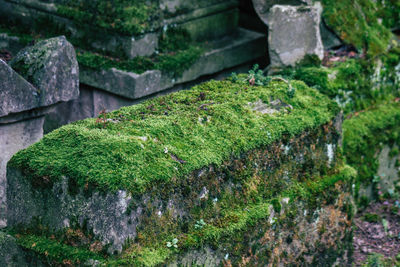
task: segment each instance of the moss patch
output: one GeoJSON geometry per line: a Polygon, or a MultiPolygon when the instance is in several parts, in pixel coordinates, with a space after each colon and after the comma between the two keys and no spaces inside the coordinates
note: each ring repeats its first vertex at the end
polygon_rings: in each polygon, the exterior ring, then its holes
{"type": "MultiPolygon", "coordinates": [[[[372,57],[386,51],[392,37],[390,30],[379,22],[380,15],[384,16],[386,20],[390,25],[397,15],[391,11],[391,6],[386,6],[381,4],[383,1],[379,1],[379,4],[369,0],[344,0],[340,1],[330,0],[323,0],[322,3],[324,8],[323,15],[328,25],[334,29],[339,35],[341,39],[353,45],[360,50],[364,50],[367,54],[367,55],[372,57]],[[379,12],[383,10],[383,14],[379,12]]],[[[387,2],[393,2],[391,1],[384,1],[387,2]]]]}
{"type": "Polygon", "coordinates": [[[126,107],[108,114],[103,114],[101,118],[81,121],[62,127],[47,135],[38,143],[16,154],[9,164],[25,171],[32,180],[41,180],[44,176],[56,181],[64,174],[76,180],[77,185],[82,187],[89,182],[107,190],[126,189],[133,192],[141,191],[155,181],[167,181],[175,177],[179,178],[195,170],[211,164],[219,165],[231,156],[271,143],[285,135],[293,136],[307,129],[311,129],[330,121],[338,111],[337,106],[325,96],[299,82],[292,82],[292,86],[296,87],[296,95],[291,98],[287,96],[287,84],[280,82],[272,82],[267,86],[249,86],[244,83],[233,83],[229,81],[212,81],[195,87],[188,91],[183,91],[147,101],[135,106],[126,107]],[[284,109],[275,115],[262,114],[252,110],[248,103],[261,100],[268,104],[271,98],[278,99],[292,106],[293,110],[284,109]]]}
{"type": "MultiPolygon", "coordinates": [[[[336,199],[345,190],[349,190],[356,175],[355,170],[348,166],[340,166],[331,176],[317,177],[301,182],[297,182],[279,194],[278,198],[261,199],[251,204],[242,203],[242,206],[233,208],[227,204],[222,212],[223,216],[217,220],[209,217],[200,229],[195,227],[195,218],[187,222],[190,227],[184,232],[177,228],[165,237],[157,236],[157,240],[149,240],[143,244],[141,239],[137,240],[132,244],[127,245],[122,255],[106,257],[102,255],[80,247],[73,247],[55,239],[36,235],[17,235],[19,245],[40,255],[51,262],[76,264],[85,262],[90,259],[97,260],[107,266],[158,266],[174,259],[190,250],[209,246],[216,248],[224,248],[225,253],[229,253],[232,260],[239,263],[243,255],[247,255],[248,249],[244,242],[251,240],[258,240],[260,232],[262,236],[266,231],[279,231],[280,227],[287,230],[287,226],[297,230],[296,221],[303,216],[303,209],[299,215],[299,205],[312,212],[328,204],[327,199],[336,199]],[[276,213],[272,218],[273,207],[277,200],[281,202],[283,198],[288,198],[290,202],[285,204],[283,214],[276,213]],[[168,248],[167,242],[177,238],[177,247],[168,248]]],[[[292,237],[303,243],[302,237],[292,237]]],[[[265,263],[269,261],[268,257],[260,261],[265,263]]]]}
{"type": "Polygon", "coordinates": [[[158,4],[142,0],[135,0],[134,2],[127,0],[106,1],[96,0],[89,1],[83,0],[64,0],[59,4],[57,6],[57,12],[61,15],[71,19],[78,25],[83,23],[94,25],[99,27],[129,35],[139,35],[151,29],[152,25],[151,20],[157,17],[158,4]]]}
{"type": "Polygon", "coordinates": [[[288,68],[276,73],[288,79],[295,79],[303,81],[309,86],[314,88],[336,100],[346,114],[356,111],[363,110],[373,105],[393,99],[400,96],[399,85],[399,80],[396,67],[400,61],[400,49],[396,46],[373,60],[363,58],[353,59],[349,59],[344,62],[338,62],[329,68],[321,66],[299,65],[294,68],[288,68]]]}
{"type": "Polygon", "coordinates": [[[382,144],[387,144],[391,146],[394,144],[400,144],[400,103],[387,103],[358,114],[352,118],[344,122],[343,127],[344,135],[343,150],[349,164],[358,170],[358,178],[359,182],[367,184],[372,183],[379,167],[379,163],[375,153],[380,149],[382,144]]]}

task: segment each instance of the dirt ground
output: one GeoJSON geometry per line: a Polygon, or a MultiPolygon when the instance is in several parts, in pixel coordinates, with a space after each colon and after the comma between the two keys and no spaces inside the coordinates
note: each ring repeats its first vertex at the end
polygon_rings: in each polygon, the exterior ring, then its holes
{"type": "Polygon", "coordinates": [[[388,260],[393,262],[393,265],[396,265],[396,256],[400,254],[400,205],[399,201],[391,200],[384,200],[386,201],[372,203],[364,210],[358,213],[354,221],[355,225],[354,238],[353,237],[354,254],[353,254],[355,266],[360,266],[365,263],[369,254],[376,253],[383,255],[388,260]]]}

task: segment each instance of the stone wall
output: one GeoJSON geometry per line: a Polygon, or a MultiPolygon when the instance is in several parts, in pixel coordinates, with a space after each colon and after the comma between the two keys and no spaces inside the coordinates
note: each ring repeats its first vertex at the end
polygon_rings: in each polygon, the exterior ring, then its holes
{"type": "Polygon", "coordinates": [[[10,158],[17,152],[40,140],[43,135],[44,116],[52,110],[57,103],[74,99],[79,96],[78,83],[79,70],[73,47],[66,41],[65,37],[59,37],[40,43],[33,47],[28,48],[19,53],[10,66],[0,59],[0,74],[2,81],[0,89],[0,148],[3,152],[0,157],[0,227],[5,227],[7,223],[6,218],[7,214],[6,191],[6,165],[10,158]],[[30,78],[33,85],[24,79],[21,75],[30,78]],[[22,72],[20,75],[11,66],[22,72]]]}

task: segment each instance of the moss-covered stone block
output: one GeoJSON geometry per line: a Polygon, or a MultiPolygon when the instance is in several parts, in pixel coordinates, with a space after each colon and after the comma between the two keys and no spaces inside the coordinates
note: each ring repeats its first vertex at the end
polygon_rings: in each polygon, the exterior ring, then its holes
{"type": "MultiPolygon", "coordinates": [[[[172,232],[183,233],[191,228],[190,221],[203,219],[214,222],[215,226],[225,226],[226,208],[239,209],[245,205],[279,197],[282,190],[308,180],[312,181],[323,175],[334,173],[336,164],[341,164],[337,157],[337,145],[340,139],[340,118],[337,107],[331,100],[300,82],[291,82],[295,94],[288,94],[288,85],[283,82],[271,82],[266,86],[249,86],[247,82],[212,81],[184,91],[147,101],[138,105],[121,109],[108,114],[104,113],[98,118],[82,121],[60,128],[45,136],[43,140],[13,157],[8,167],[8,204],[8,223],[10,227],[21,226],[29,228],[38,223],[47,227],[51,233],[71,227],[82,228],[93,233],[107,247],[108,252],[121,251],[133,241],[138,244],[149,245],[160,239],[168,239],[172,232]],[[277,100],[283,103],[277,111],[269,114],[254,110],[252,103],[261,101],[272,108],[277,100]]],[[[236,221],[239,217],[233,214],[231,220],[236,221]]],[[[279,205],[274,209],[279,213],[279,205]]]]}
{"type": "Polygon", "coordinates": [[[343,126],[344,130],[344,143],[343,147],[347,162],[355,168],[358,172],[357,186],[358,198],[361,202],[364,197],[370,200],[382,197],[385,195],[393,197],[399,193],[397,186],[400,180],[399,171],[399,161],[400,127],[400,104],[397,102],[389,102],[370,109],[364,112],[355,115],[350,119],[345,121],[343,126]]]}

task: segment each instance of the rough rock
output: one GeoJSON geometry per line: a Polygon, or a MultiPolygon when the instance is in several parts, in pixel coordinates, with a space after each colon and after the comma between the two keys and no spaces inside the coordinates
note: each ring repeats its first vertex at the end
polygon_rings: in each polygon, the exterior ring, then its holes
{"type": "Polygon", "coordinates": [[[320,32],[320,24],[322,9],[322,7],[318,1],[314,6],[292,6],[276,5],[271,8],[268,18],[269,31],[269,52],[272,67],[286,66],[290,65],[293,66],[307,55],[316,55],[322,60],[324,50],[320,32]]]}
{"type": "Polygon", "coordinates": [[[268,25],[268,16],[270,12],[270,9],[275,5],[288,5],[295,6],[307,4],[311,4],[312,1],[308,0],[252,0],[255,11],[263,22],[268,25]]]}
{"type": "Polygon", "coordinates": [[[325,49],[330,49],[342,45],[342,43],[339,37],[330,29],[329,29],[327,25],[322,21],[320,25],[320,30],[322,42],[325,49]]]}
{"type": "Polygon", "coordinates": [[[61,101],[67,101],[75,99],[79,96],[79,69],[74,48],[66,39],[64,36],[60,36],[42,41],[33,46],[22,49],[10,63],[11,67],[22,75],[25,79],[33,84],[37,89],[39,105],[44,106],[51,105],[61,101]]]}
{"type": "Polygon", "coordinates": [[[0,266],[15,267],[20,267],[29,266],[24,257],[25,253],[17,244],[15,238],[5,233],[0,231],[0,266]]]}
{"type": "Polygon", "coordinates": [[[38,141],[42,138],[43,134],[43,124],[44,118],[40,117],[35,119],[27,120],[9,124],[0,124],[0,148],[2,152],[0,155],[0,228],[5,227],[7,224],[5,216],[7,211],[6,200],[6,165],[8,161],[16,152],[29,146],[29,145],[38,141]]]}
{"type": "Polygon", "coordinates": [[[1,79],[0,88],[0,117],[6,116],[12,113],[17,113],[23,111],[32,109],[40,106],[38,95],[39,95],[38,90],[29,83],[17,73],[9,66],[4,61],[0,59],[0,75],[1,79]]]}

